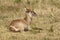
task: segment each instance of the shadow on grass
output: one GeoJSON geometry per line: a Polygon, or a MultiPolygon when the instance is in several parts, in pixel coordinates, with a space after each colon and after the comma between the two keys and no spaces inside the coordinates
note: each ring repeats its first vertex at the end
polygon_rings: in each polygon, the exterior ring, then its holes
{"type": "Polygon", "coordinates": [[[34,29],[30,32],[34,34],[35,34],[39,33],[44,29],[35,27],[31,29],[34,29]]]}

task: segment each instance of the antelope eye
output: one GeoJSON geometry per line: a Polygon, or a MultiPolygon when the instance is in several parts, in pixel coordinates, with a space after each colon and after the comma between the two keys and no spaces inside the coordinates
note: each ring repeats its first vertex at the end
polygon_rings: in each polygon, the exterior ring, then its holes
{"type": "Polygon", "coordinates": [[[29,13],[29,11],[26,11],[26,13],[29,13]]]}
{"type": "Polygon", "coordinates": [[[37,13],[33,12],[31,13],[35,14],[37,13]]]}
{"type": "Polygon", "coordinates": [[[33,14],[34,16],[38,16],[37,15],[34,11],[33,14]]]}

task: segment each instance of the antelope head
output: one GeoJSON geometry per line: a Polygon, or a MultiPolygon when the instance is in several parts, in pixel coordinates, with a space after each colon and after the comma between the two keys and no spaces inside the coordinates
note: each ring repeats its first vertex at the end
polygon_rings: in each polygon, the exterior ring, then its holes
{"type": "Polygon", "coordinates": [[[25,8],[26,12],[27,15],[28,13],[28,16],[33,17],[34,15],[34,17],[38,15],[33,11],[31,9],[25,8]]]}

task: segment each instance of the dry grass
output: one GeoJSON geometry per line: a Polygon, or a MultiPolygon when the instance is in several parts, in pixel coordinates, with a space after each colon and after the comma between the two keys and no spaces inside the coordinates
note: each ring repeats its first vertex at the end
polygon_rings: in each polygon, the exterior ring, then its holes
{"type": "Polygon", "coordinates": [[[0,0],[0,40],[60,40],[60,0],[27,0],[29,1],[25,0],[22,0],[26,6],[30,8],[35,11],[38,15],[37,17],[33,19],[31,26],[31,28],[34,30],[26,32],[22,33],[18,32],[13,32],[9,31],[8,27],[11,21],[15,19],[23,18],[24,16],[24,4],[23,6],[21,0],[0,0]]]}

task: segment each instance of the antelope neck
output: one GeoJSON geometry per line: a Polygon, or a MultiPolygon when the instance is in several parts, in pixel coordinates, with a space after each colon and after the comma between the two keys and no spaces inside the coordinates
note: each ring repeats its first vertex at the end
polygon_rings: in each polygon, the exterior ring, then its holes
{"type": "Polygon", "coordinates": [[[29,26],[30,23],[31,25],[32,17],[27,16],[23,19],[25,19],[29,26]]]}

